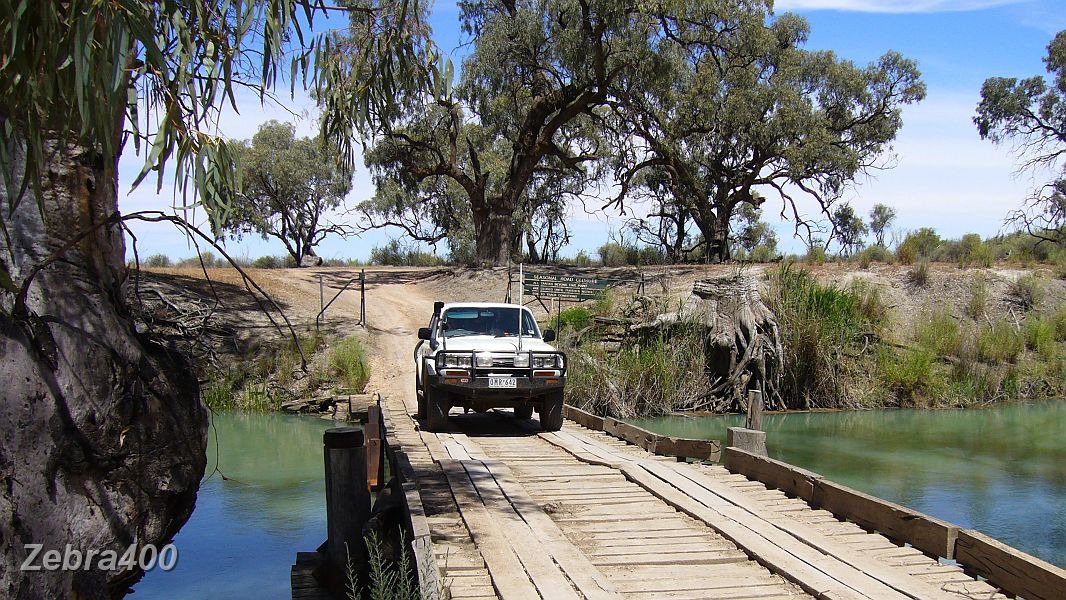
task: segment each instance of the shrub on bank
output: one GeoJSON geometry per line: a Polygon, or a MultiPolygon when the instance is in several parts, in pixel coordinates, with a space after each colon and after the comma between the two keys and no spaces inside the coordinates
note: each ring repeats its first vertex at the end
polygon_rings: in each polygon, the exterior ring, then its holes
{"type": "Polygon", "coordinates": [[[1009,292],[1012,299],[1018,306],[1027,311],[1039,304],[1044,300],[1047,282],[1042,278],[1031,273],[1027,273],[1019,277],[1011,284],[1009,292]]]}
{"type": "Polygon", "coordinates": [[[356,337],[348,337],[333,345],[329,352],[329,375],[333,380],[358,393],[363,391],[369,379],[370,371],[367,363],[364,346],[356,337]]]}
{"type": "Polygon", "coordinates": [[[855,362],[845,358],[850,352],[860,356],[867,334],[874,334],[884,319],[886,311],[874,288],[861,284],[850,289],[842,289],[818,283],[808,271],[785,264],[770,276],[767,302],[777,317],[784,346],[782,396],[788,406],[798,408],[854,406],[857,400],[847,384],[855,362]]]}
{"type": "Polygon", "coordinates": [[[313,333],[299,335],[296,343],[290,338],[260,349],[256,355],[244,361],[210,373],[200,392],[207,407],[214,409],[277,410],[283,402],[305,393],[312,393],[324,384],[334,384],[348,388],[357,393],[364,389],[370,373],[362,344],[356,338],[346,338],[336,343],[326,351],[327,343],[323,336],[313,333]],[[301,349],[309,370],[304,374],[301,363],[301,349]]]}

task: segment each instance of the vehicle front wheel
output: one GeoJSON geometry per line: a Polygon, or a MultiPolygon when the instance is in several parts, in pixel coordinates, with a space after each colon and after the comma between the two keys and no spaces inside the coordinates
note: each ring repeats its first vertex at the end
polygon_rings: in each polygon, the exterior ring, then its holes
{"type": "Polygon", "coordinates": [[[521,419],[528,419],[532,417],[533,411],[534,409],[532,404],[522,404],[514,408],[514,414],[516,418],[521,419]]]}
{"type": "Polygon", "coordinates": [[[547,431],[559,431],[563,423],[563,408],[564,396],[562,390],[552,393],[545,397],[543,408],[540,410],[539,415],[542,430],[547,431]]]}
{"type": "Polygon", "coordinates": [[[447,394],[435,393],[429,385],[424,387],[423,401],[426,412],[427,430],[433,432],[444,432],[448,427],[448,416],[449,408],[447,394]]]}

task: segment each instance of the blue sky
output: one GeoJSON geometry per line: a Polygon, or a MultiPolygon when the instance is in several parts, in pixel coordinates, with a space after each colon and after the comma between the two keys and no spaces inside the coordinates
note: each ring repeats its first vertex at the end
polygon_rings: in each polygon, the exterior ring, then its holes
{"type": "MultiPolygon", "coordinates": [[[[863,177],[844,197],[864,216],[876,202],[896,207],[898,233],[928,225],[953,238],[972,231],[988,237],[1002,231],[1004,214],[1018,206],[1035,186],[1032,174],[1016,172],[1016,161],[1008,146],[998,147],[980,139],[971,121],[983,80],[992,76],[1024,77],[1045,73],[1042,60],[1051,37],[1066,26],[1066,11],[1061,0],[777,0],[776,12],[799,12],[811,22],[811,35],[807,49],[832,49],[838,56],[864,65],[891,49],[917,61],[928,88],[927,99],[904,110],[904,126],[891,151],[895,167],[863,177]]],[[[238,139],[250,138],[261,123],[269,119],[296,121],[299,135],[314,134],[315,104],[303,93],[290,101],[285,93],[285,107],[260,105],[257,95],[238,95],[239,115],[227,110],[219,124],[220,133],[238,139]]],[[[131,152],[121,162],[119,207],[124,213],[139,210],[169,210],[174,204],[174,194],[166,184],[158,195],[151,181],[125,195],[141,163],[131,152]]],[[[131,224],[142,257],[158,252],[178,259],[195,253],[185,236],[169,226],[135,223],[131,224]]],[[[571,220],[572,242],[564,254],[594,250],[624,223],[618,216],[589,216],[578,210],[571,220]]],[[[400,233],[378,231],[347,239],[329,238],[318,249],[323,257],[366,258],[372,247],[385,243],[400,233]]],[[[431,21],[439,46],[449,50],[459,44],[458,11],[453,2],[445,0],[436,4],[431,21]]],[[[225,245],[233,256],[284,255],[281,243],[252,237],[225,245]]],[[[778,230],[782,250],[800,252],[804,245],[792,236],[793,225],[776,217],[781,204],[772,197],[764,216],[778,230]]],[[[374,193],[365,169],[358,170],[346,205],[353,206],[374,193]]],[[[801,205],[805,215],[816,216],[815,205],[801,205]]],[[[462,50],[455,52],[457,67],[462,50]]]]}

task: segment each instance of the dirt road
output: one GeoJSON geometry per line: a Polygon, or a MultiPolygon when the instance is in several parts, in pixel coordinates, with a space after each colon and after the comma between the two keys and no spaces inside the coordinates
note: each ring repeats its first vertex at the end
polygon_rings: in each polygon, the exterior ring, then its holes
{"type": "MultiPolygon", "coordinates": [[[[367,388],[367,393],[380,393],[382,397],[401,401],[411,414],[415,411],[413,349],[417,341],[416,334],[418,328],[428,323],[433,301],[416,281],[425,277],[408,273],[396,273],[383,271],[367,273],[367,331],[368,359],[371,369],[371,376],[367,388]]],[[[327,279],[327,290],[338,290],[347,274],[340,275],[335,271],[293,270],[293,283],[313,294],[316,299],[318,294],[318,274],[323,273],[327,279]]],[[[332,320],[347,315],[354,321],[359,315],[359,295],[354,292],[343,292],[329,309],[332,320]]],[[[332,294],[327,291],[327,302],[332,294]]]]}

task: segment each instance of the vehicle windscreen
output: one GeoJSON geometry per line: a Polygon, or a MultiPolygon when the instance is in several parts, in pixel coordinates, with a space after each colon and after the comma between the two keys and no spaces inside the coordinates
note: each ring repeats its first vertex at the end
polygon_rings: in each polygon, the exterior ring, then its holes
{"type": "MultiPolygon", "coordinates": [[[[491,335],[495,337],[504,337],[517,336],[519,327],[519,308],[499,308],[455,307],[446,310],[442,318],[443,330],[444,337],[449,338],[477,335],[491,335]]],[[[539,337],[535,322],[529,312],[522,310],[522,336],[539,337]]]]}

